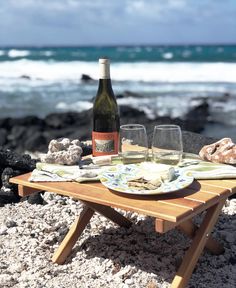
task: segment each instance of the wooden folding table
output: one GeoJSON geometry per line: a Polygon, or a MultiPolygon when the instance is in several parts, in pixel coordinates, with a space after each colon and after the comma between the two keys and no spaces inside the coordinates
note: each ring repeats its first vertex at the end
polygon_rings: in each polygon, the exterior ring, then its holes
{"type": "Polygon", "coordinates": [[[121,194],[113,192],[106,188],[100,183],[89,183],[59,182],[28,182],[30,172],[10,179],[11,183],[18,184],[19,196],[26,196],[39,191],[48,191],[62,195],[69,196],[79,200],[85,204],[83,210],[72,226],[57,250],[53,256],[52,261],[62,265],[70,253],[74,245],[96,211],[120,226],[130,227],[131,223],[129,220],[115,210],[113,208],[120,208],[127,211],[131,211],[150,216],[155,217],[155,228],[157,232],[164,233],[176,227],[192,238],[193,240],[183,259],[181,264],[173,280],[171,287],[185,287],[190,279],[194,268],[204,248],[206,248],[214,254],[219,254],[223,252],[223,246],[210,236],[222,208],[227,198],[231,195],[236,192],[236,180],[209,180],[195,181],[188,187],[179,191],[167,194],[151,196],[142,196],[121,194]],[[195,226],[192,221],[192,217],[206,210],[206,213],[200,227],[195,226]]]}

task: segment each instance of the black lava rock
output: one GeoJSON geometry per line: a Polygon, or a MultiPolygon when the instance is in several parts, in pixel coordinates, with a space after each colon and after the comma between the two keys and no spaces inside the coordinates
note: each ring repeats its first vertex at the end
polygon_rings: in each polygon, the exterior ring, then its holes
{"type": "Polygon", "coordinates": [[[0,128],[0,146],[2,146],[6,144],[7,142],[7,133],[6,129],[2,128],[0,128]]]}
{"type": "Polygon", "coordinates": [[[2,186],[0,190],[0,202],[1,204],[12,203],[18,202],[20,200],[20,196],[18,194],[18,190],[17,185],[8,182],[10,178],[21,174],[21,171],[17,170],[13,170],[13,169],[9,167],[4,169],[1,175],[2,186]]]}
{"type": "Polygon", "coordinates": [[[219,139],[204,136],[200,134],[187,131],[182,131],[183,141],[183,148],[184,152],[198,154],[201,149],[204,145],[208,145],[213,143],[219,140],[219,139]]]}
{"type": "Polygon", "coordinates": [[[184,118],[186,121],[187,126],[185,127],[187,131],[188,130],[195,132],[200,132],[204,127],[208,120],[209,114],[209,106],[208,102],[204,100],[201,104],[196,107],[195,107],[188,112],[185,116],[184,118]]]}
{"type": "Polygon", "coordinates": [[[20,196],[16,193],[10,189],[6,189],[2,187],[0,190],[0,207],[4,206],[6,204],[11,203],[15,203],[19,202],[20,198],[20,196]]]}
{"type": "Polygon", "coordinates": [[[8,125],[9,127],[13,127],[17,125],[22,126],[26,126],[28,127],[33,125],[36,126],[43,126],[44,124],[44,120],[36,116],[32,116],[30,115],[20,118],[12,118],[8,119],[8,125]]]}
{"type": "Polygon", "coordinates": [[[21,155],[15,152],[6,149],[0,148],[0,168],[1,178],[0,201],[0,206],[1,206],[7,203],[12,203],[17,202],[22,198],[18,194],[18,186],[9,182],[9,179],[15,176],[29,172],[33,170],[36,166],[36,161],[31,159],[31,158],[28,154],[21,155]]]}
{"type": "MultiPolygon", "coordinates": [[[[5,168],[2,172],[1,176],[2,186],[3,187],[7,189],[16,190],[14,189],[16,185],[9,183],[9,179],[12,177],[22,174],[23,173],[19,170],[13,170],[12,168],[9,167],[5,168]]],[[[16,191],[17,193],[17,190],[16,191]]]]}
{"type": "Polygon", "coordinates": [[[0,149],[0,163],[1,167],[10,167],[14,169],[14,170],[18,170],[26,172],[32,171],[36,166],[36,160],[30,159],[32,158],[28,155],[27,154],[21,155],[15,152],[11,151],[7,149],[0,149]]]}
{"type": "MultiPolygon", "coordinates": [[[[53,139],[64,137],[85,141],[91,139],[92,127],[92,109],[78,113],[76,112],[54,113],[48,115],[45,119],[41,119],[35,116],[29,116],[21,118],[10,118],[0,119],[0,136],[2,135],[0,142],[4,148],[7,148],[22,153],[26,151],[32,151],[47,152],[49,142],[53,139]]],[[[192,109],[185,115],[184,119],[176,118],[172,118],[167,116],[163,117],[158,116],[154,119],[149,119],[143,111],[131,107],[127,105],[120,105],[120,116],[121,124],[134,123],[139,123],[146,126],[148,134],[151,134],[155,125],[162,124],[177,124],[184,130],[200,133],[203,129],[208,120],[208,105],[205,99],[201,104],[192,109]]],[[[128,91],[126,91],[124,95],[131,95],[134,97],[141,97],[142,95],[128,91]]]]}
{"type": "Polygon", "coordinates": [[[36,132],[29,137],[28,136],[24,143],[24,147],[26,151],[30,151],[34,152],[39,150],[36,150],[39,148],[40,152],[41,151],[48,145],[48,141],[47,140],[43,134],[43,133],[39,131],[34,131],[36,132]]]}
{"type": "Polygon", "coordinates": [[[23,201],[27,200],[30,204],[34,204],[43,205],[47,204],[42,197],[41,192],[37,192],[37,193],[32,194],[28,196],[22,198],[22,202],[23,201]]]}
{"type": "Polygon", "coordinates": [[[86,82],[87,81],[95,80],[93,78],[86,74],[82,74],[81,76],[81,80],[86,82]]]}

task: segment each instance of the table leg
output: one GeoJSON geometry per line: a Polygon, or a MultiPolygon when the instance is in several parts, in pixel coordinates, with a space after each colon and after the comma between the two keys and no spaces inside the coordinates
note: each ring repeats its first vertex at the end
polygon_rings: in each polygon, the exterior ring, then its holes
{"type": "MultiPolygon", "coordinates": [[[[213,254],[215,255],[219,255],[223,253],[224,252],[224,248],[222,244],[217,241],[216,241],[210,234],[206,243],[205,248],[213,254]]],[[[177,228],[185,234],[189,236],[190,238],[194,238],[195,235],[197,230],[198,230],[198,226],[193,223],[192,220],[187,220],[179,225],[177,228]]]]}
{"type": "Polygon", "coordinates": [[[132,225],[132,222],[122,215],[112,208],[110,207],[95,203],[86,201],[81,201],[86,205],[92,209],[105,217],[109,219],[120,226],[128,228],[129,227],[132,225]]]}
{"type": "Polygon", "coordinates": [[[79,217],[75,221],[72,225],[69,231],[56,251],[52,257],[52,261],[58,264],[63,264],[70,253],[77,240],[82,233],[86,226],[89,222],[95,211],[99,213],[112,221],[117,224],[124,227],[131,227],[132,222],[116,211],[110,207],[86,201],[82,201],[85,205],[79,217]]]}
{"type": "Polygon", "coordinates": [[[208,209],[206,214],[198,230],[197,230],[191,245],[184,257],[182,263],[175,276],[171,286],[173,288],[181,288],[186,286],[190,278],[198,260],[204,248],[210,234],[218,218],[222,208],[225,202],[226,198],[224,198],[218,203],[208,209]]]}
{"type": "Polygon", "coordinates": [[[58,248],[54,254],[52,258],[52,261],[58,264],[63,264],[70,253],[78,238],[82,233],[86,226],[89,222],[94,213],[94,210],[89,207],[85,206],[79,216],[72,225],[69,231],[58,248]]]}

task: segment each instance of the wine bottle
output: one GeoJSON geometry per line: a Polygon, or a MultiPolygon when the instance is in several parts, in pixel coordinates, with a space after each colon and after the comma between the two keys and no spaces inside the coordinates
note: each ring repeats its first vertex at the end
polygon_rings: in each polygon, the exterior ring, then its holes
{"type": "Polygon", "coordinates": [[[109,59],[103,58],[99,60],[99,67],[100,73],[98,89],[97,94],[94,101],[93,110],[93,123],[92,140],[92,144],[93,156],[97,156],[117,154],[118,152],[118,140],[119,128],[120,124],[118,107],[115,96],[113,92],[110,76],[110,63],[109,59]]]}

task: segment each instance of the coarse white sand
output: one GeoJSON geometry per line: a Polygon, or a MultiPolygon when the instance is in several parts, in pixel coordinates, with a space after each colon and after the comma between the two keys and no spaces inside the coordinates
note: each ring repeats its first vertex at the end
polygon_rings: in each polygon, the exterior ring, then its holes
{"type": "MultiPolygon", "coordinates": [[[[0,208],[0,287],[20,287],[41,288],[53,287],[58,288],[89,287],[142,288],[169,287],[183,255],[190,243],[189,239],[177,230],[173,230],[162,235],[155,232],[153,219],[132,213],[123,213],[135,223],[128,229],[119,227],[96,213],[76,244],[71,255],[64,265],[52,264],[51,259],[53,253],[66,234],[69,227],[82,209],[80,202],[64,197],[46,192],[43,197],[48,204],[44,205],[32,205],[26,202],[6,205],[0,208]]],[[[219,256],[215,256],[205,252],[200,258],[191,279],[188,287],[209,288],[217,287],[232,288],[236,287],[236,199],[231,199],[226,205],[213,232],[215,238],[219,239],[225,247],[225,253],[219,256]]],[[[196,217],[195,222],[201,221],[201,217],[196,217]]]]}

